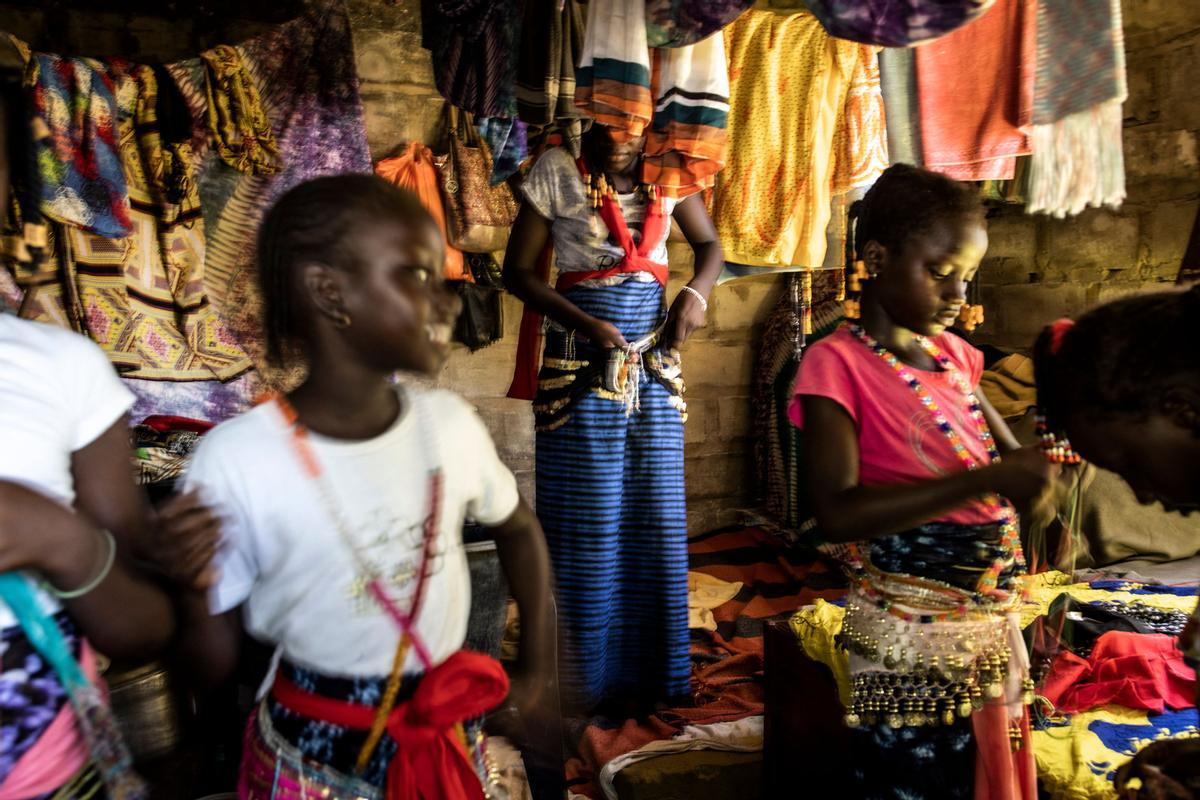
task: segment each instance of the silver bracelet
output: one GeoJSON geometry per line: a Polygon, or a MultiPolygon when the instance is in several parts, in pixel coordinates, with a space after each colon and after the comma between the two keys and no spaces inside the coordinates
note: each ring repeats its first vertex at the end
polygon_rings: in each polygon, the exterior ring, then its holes
{"type": "Polygon", "coordinates": [[[107,553],[102,567],[93,577],[82,586],[73,590],[63,591],[56,588],[48,583],[46,585],[52,595],[60,599],[65,600],[77,599],[93,591],[109,575],[115,562],[117,546],[114,537],[108,530],[100,529],[99,534],[103,536],[107,544],[107,553]]]}
{"type": "Polygon", "coordinates": [[[702,311],[706,313],[708,309],[708,301],[699,291],[688,285],[683,285],[681,290],[689,293],[696,297],[700,303],[702,308],[702,311]]]}

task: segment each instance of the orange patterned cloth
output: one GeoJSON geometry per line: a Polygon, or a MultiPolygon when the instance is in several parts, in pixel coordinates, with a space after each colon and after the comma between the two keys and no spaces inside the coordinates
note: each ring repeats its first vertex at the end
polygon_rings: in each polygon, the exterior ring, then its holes
{"type": "Polygon", "coordinates": [[[824,262],[827,244],[826,235],[834,192],[872,182],[886,164],[886,147],[876,48],[829,37],[815,17],[807,13],[785,15],[753,10],[744,14],[725,31],[730,74],[729,144],[725,169],[719,174],[714,202],[714,219],[728,262],[765,267],[819,266],[824,262]]]}

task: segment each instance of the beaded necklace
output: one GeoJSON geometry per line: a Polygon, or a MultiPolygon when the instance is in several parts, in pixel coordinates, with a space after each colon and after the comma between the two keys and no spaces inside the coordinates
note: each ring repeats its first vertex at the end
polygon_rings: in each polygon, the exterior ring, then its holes
{"type": "MultiPolygon", "coordinates": [[[[978,470],[981,465],[968,450],[932,394],[905,364],[858,325],[849,325],[850,333],[890,367],[901,381],[910,388],[933,418],[936,425],[967,470],[978,470]]],[[[1015,510],[1008,500],[994,493],[987,493],[981,498],[1000,524],[1002,555],[994,560],[980,577],[976,587],[976,595],[1005,595],[998,587],[999,575],[1009,563],[1015,563],[1018,569],[1024,569],[1024,559],[1015,510]]],[[[977,427],[979,439],[987,450],[990,462],[998,462],[1001,457],[975,392],[967,380],[936,344],[926,337],[916,336],[916,342],[945,371],[951,382],[963,395],[967,403],[970,417],[977,427]]],[[[960,612],[956,609],[945,616],[958,616],[960,612]]]]}
{"type": "MultiPolygon", "coordinates": [[[[409,610],[405,613],[387,591],[384,578],[366,556],[354,538],[334,499],[333,494],[311,441],[308,430],[299,420],[297,412],[282,394],[271,397],[291,429],[291,443],[304,473],[314,484],[342,541],[348,548],[370,595],[400,629],[401,634],[393,662],[373,724],[359,753],[356,766],[357,772],[361,774],[384,733],[387,720],[397,700],[409,646],[414,649],[426,673],[434,668],[432,657],[415,627],[429,576],[441,507],[443,486],[441,469],[435,466],[429,469],[429,511],[423,522],[423,539],[421,561],[409,610]]],[[[421,420],[417,428],[429,437],[432,429],[421,420]]],[[[435,452],[426,441],[426,453],[435,452]]]]}

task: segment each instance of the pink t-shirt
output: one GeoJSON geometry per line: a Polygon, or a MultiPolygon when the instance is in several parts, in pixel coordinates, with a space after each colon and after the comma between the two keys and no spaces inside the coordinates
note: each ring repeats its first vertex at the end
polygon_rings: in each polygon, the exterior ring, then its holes
{"type": "MultiPolygon", "coordinates": [[[[843,327],[805,350],[788,415],[793,424],[803,429],[802,395],[826,396],[841,405],[851,417],[859,433],[860,483],[865,486],[915,482],[963,470],[964,464],[912,389],[901,380],[894,370],[843,327]]],[[[990,461],[966,400],[945,371],[932,372],[908,368],[930,392],[972,456],[981,465],[990,461]]],[[[959,337],[948,332],[932,339],[972,386],[977,386],[983,370],[983,354],[959,337]]],[[[965,524],[985,524],[994,522],[994,515],[982,501],[973,501],[956,510],[941,516],[937,520],[965,524]]]]}

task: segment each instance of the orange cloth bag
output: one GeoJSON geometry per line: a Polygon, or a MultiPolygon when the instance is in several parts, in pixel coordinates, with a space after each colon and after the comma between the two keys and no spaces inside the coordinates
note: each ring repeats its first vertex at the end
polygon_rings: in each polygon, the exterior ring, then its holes
{"type": "Polygon", "coordinates": [[[445,211],[439,187],[440,174],[433,162],[433,157],[429,148],[419,142],[410,143],[400,155],[379,161],[375,166],[376,174],[395,185],[415,193],[436,222],[446,245],[444,267],[444,279],[473,282],[473,276],[465,267],[463,253],[448,242],[445,211]]]}

